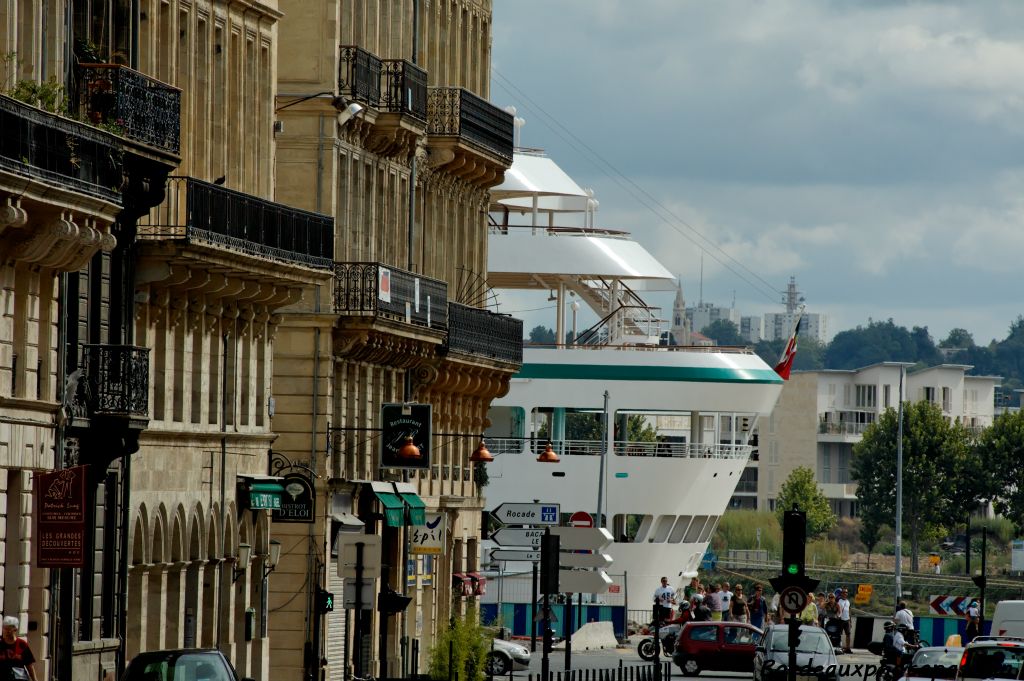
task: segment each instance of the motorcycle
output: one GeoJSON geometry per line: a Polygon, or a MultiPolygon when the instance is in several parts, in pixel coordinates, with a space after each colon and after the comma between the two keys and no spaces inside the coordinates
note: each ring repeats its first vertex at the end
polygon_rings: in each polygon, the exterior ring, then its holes
{"type": "Polygon", "coordinates": [[[880,656],[875,677],[875,681],[894,681],[901,678],[905,670],[904,665],[900,664],[890,655],[885,652],[885,643],[878,641],[873,641],[868,644],[867,648],[870,653],[880,656]]]}
{"type": "MultiPolygon", "coordinates": [[[[658,633],[661,639],[661,654],[666,657],[670,657],[674,651],[675,643],[681,629],[681,625],[677,624],[664,624],[659,627],[658,633]]],[[[638,656],[645,661],[650,661],[654,660],[658,652],[653,634],[654,628],[653,622],[648,626],[647,630],[651,635],[641,640],[637,647],[638,656]]]]}
{"type": "Polygon", "coordinates": [[[836,617],[830,617],[825,620],[823,628],[827,635],[832,645],[838,654],[842,647],[842,627],[841,620],[836,617]]]}

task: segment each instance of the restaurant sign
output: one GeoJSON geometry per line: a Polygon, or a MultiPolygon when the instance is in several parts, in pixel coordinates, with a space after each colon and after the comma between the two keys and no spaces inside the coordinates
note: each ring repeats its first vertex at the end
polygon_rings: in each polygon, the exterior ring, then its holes
{"type": "Polygon", "coordinates": [[[34,481],[36,567],[44,568],[85,568],[86,486],[88,466],[83,465],[47,473],[36,473],[34,481]]]}

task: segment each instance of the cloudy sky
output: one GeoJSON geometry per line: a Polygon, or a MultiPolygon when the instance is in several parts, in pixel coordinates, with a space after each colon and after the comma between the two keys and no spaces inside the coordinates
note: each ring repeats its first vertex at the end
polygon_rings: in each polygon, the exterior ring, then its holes
{"type": "MultiPolygon", "coordinates": [[[[593,187],[600,202],[599,225],[630,230],[674,272],[680,273],[689,302],[698,296],[702,235],[716,245],[705,246],[703,299],[751,314],[781,310],[778,302],[790,276],[795,276],[810,311],[828,313],[833,332],[891,316],[898,324],[927,326],[937,342],[956,326],[966,327],[980,344],[1004,337],[1011,321],[1024,311],[1021,289],[1024,245],[1024,2],[915,2],[800,0],[495,0],[491,102],[515,106],[523,119],[521,145],[542,148],[583,186],[593,187]]],[[[528,326],[547,320],[524,313],[528,326]]]]}

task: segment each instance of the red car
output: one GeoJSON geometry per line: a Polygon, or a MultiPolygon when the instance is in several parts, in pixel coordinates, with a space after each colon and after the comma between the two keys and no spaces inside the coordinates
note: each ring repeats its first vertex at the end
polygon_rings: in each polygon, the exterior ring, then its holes
{"type": "Polygon", "coordinates": [[[696,676],[702,671],[752,672],[755,649],[763,634],[762,630],[745,623],[722,621],[708,621],[706,622],[689,622],[685,624],[678,637],[672,660],[686,676],[696,676]]]}

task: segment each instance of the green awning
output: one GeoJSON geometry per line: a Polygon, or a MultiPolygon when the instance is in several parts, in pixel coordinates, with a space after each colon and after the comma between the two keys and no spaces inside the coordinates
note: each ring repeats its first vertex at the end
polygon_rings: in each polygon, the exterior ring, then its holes
{"type": "Polygon", "coordinates": [[[249,487],[249,508],[253,510],[261,509],[272,510],[281,508],[281,500],[285,490],[282,485],[276,483],[266,482],[253,482],[249,487]]]}
{"type": "Polygon", "coordinates": [[[409,510],[409,524],[415,526],[422,526],[426,524],[425,513],[426,506],[422,499],[417,494],[410,492],[401,492],[400,496],[409,510]]]}
{"type": "Polygon", "coordinates": [[[392,527],[404,527],[405,505],[398,495],[392,493],[373,490],[375,495],[384,508],[384,513],[387,526],[392,527]]]}

